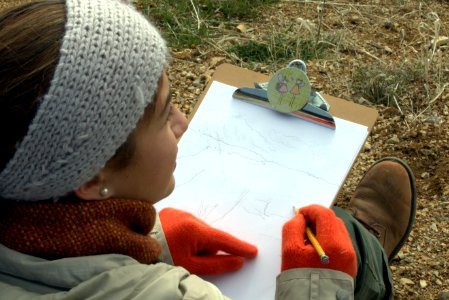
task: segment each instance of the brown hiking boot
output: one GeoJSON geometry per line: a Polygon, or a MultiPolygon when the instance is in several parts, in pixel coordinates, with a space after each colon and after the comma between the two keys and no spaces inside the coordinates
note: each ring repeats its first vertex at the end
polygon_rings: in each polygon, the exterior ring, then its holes
{"type": "Polygon", "coordinates": [[[371,232],[376,236],[383,247],[390,262],[395,257],[406,240],[412,228],[416,209],[416,191],[414,177],[408,165],[398,158],[387,157],[376,162],[366,173],[358,185],[350,202],[349,212],[371,232]]]}

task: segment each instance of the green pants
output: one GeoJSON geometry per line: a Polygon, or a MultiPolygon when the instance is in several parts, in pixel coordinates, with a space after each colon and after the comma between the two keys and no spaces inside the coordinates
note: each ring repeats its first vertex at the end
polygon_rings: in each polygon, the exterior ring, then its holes
{"type": "Polygon", "coordinates": [[[391,299],[393,294],[393,288],[390,270],[388,263],[388,259],[381,245],[375,236],[371,234],[368,230],[352,216],[342,209],[335,206],[331,208],[339,218],[343,220],[351,238],[357,257],[357,264],[358,268],[357,275],[355,279],[355,291],[354,293],[355,299],[361,299],[365,300],[372,299],[391,299]]]}

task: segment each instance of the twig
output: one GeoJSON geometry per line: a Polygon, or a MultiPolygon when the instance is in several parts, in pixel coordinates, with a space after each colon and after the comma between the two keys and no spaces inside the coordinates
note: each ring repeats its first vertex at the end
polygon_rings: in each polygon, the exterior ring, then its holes
{"type": "MultiPolygon", "coordinates": [[[[393,99],[398,109],[402,116],[404,116],[404,114],[395,95],[394,94],[396,91],[398,87],[399,83],[398,82],[394,90],[393,95],[393,99]]],[[[403,119],[408,129],[409,131],[410,129],[410,127],[405,117],[404,119],[403,119]]]]}
{"type": "Polygon", "coordinates": [[[438,19],[434,21],[434,35],[432,43],[432,59],[435,54],[437,46],[437,41],[440,35],[439,34],[441,26],[441,21],[438,17],[438,19]]]}
{"type": "Polygon", "coordinates": [[[193,0],[190,0],[190,2],[192,6],[196,16],[197,20],[197,29],[199,30],[201,26],[201,22],[198,11],[193,2],[193,0]]]}
{"type": "Polygon", "coordinates": [[[396,87],[393,93],[393,99],[398,109],[402,116],[403,114],[404,116],[404,114],[397,100],[395,95],[394,95],[397,88],[399,84],[399,82],[396,86],[396,87]]]}
{"type": "Polygon", "coordinates": [[[438,94],[430,101],[427,107],[418,114],[415,118],[415,120],[419,117],[426,111],[430,108],[433,103],[442,95],[445,89],[449,84],[449,83],[445,83],[438,94]]]}
{"type": "Polygon", "coordinates": [[[449,83],[445,83],[442,88],[440,92],[429,102],[429,105],[433,104],[443,93],[445,89],[449,84],[449,83]]]}
{"type": "Polygon", "coordinates": [[[362,48],[358,49],[356,49],[356,50],[361,52],[371,57],[384,64],[386,64],[385,62],[376,56],[370,53],[364,49],[362,48]]]}
{"type": "Polygon", "coordinates": [[[210,41],[206,40],[206,44],[207,43],[217,50],[222,52],[226,55],[232,58],[237,59],[241,59],[238,57],[233,53],[229,52],[221,47],[215,43],[213,43],[210,41]]]}
{"type": "Polygon", "coordinates": [[[318,27],[316,40],[315,45],[315,51],[320,39],[322,23],[323,23],[323,17],[325,8],[326,0],[323,0],[322,5],[322,9],[321,9],[318,11],[319,15],[319,23],[318,27]]]}
{"type": "MultiPolygon", "coordinates": [[[[340,6],[349,6],[368,7],[378,7],[378,5],[359,4],[338,3],[334,2],[331,2],[327,4],[329,5],[340,6]]],[[[302,1],[294,0],[281,0],[281,2],[291,2],[309,4],[320,4],[323,2],[315,1],[310,1],[306,0],[302,1]]]]}

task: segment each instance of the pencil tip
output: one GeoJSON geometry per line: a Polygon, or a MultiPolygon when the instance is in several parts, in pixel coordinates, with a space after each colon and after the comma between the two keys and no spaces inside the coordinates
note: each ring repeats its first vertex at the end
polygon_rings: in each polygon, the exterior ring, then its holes
{"type": "Polygon", "coordinates": [[[324,255],[320,257],[322,265],[323,264],[329,264],[329,257],[326,255],[324,255]]]}

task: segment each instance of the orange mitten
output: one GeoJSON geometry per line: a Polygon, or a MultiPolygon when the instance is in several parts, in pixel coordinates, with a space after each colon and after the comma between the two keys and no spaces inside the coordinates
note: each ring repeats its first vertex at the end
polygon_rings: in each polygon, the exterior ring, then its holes
{"type": "Polygon", "coordinates": [[[332,210],[318,205],[311,205],[306,207],[301,208],[296,216],[284,224],[282,235],[282,271],[294,268],[323,268],[332,269],[344,272],[355,278],[357,270],[356,254],[351,240],[344,224],[342,220],[338,218],[332,210]],[[329,258],[329,264],[322,264],[319,256],[312,244],[308,242],[306,231],[307,225],[314,232],[319,243],[329,258]]]}
{"type": "Polygon", "coordinates": [[[254,258],[257,254],[257,248],[254,246],[236,238],[229,234],[217,229],[214,229],[204,222],[191,214],[183,211],[171,208],[164,208],[159,214],[163,230],[175,265],[182,266],[190,272],[199,275],[211,275],[234,271],[240,268],[244,262],[244,257],[249,258],[254,258]],[[218,253],[218,251],[226,252],[224,254],[218,253]]]}

